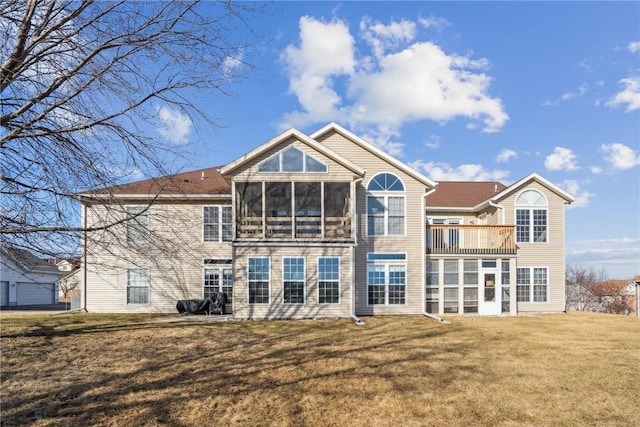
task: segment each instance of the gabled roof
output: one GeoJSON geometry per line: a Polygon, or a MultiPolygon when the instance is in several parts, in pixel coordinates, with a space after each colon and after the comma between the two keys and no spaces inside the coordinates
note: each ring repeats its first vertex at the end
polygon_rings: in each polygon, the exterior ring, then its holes
{"type": "Polygon", "coordinates": [[[113,196],[126,197],[126,196],[141,197],[152,197],[156,195],[173,196],[221,196],[230,197],[231,193],[231,188],[229,182],[220,174],[219,170],[220,166],[181,173],[124,184],[81,193],[80,196],[92,198],[93,197],[101,198],[113,196]]]}
{"type": "Polygon", "coordinates": [[[435,191],[426,197],[426,206],[429,208],[433,207],[454,208],[472,208],[490,199],[498,193],[507,188],[504,184],[497,182],[444,181],[438,183],[438,185],[435,191]]]}
{"type": "Polygon", "coordinates": [[[346,138],[373,154],[391,164],[414,178],[429,187],[435,187],[437,183],[400,161],[386,153],[374,145],[368,142],[341,126],[333,122],[332,122],[310,135],[315,141],[323,135],[333,131],[336,132],[346,138]]]}
{"type": "Polygon", "coordinates": [[[40,259],[29,251],[11,246],[4,246],[0,249],[4,257],[10,259],[15,263],[17,267],[22,269],[25,273],[32,272],[62,275],[63,273],[56,267],[52,265],[45,259],[40,259]]]}
{"type": "Polygon", "coordinates": [[[290,128],[263,144],[254,149],[225,166],[220,169],[221,175],[226,175],[241,166],[252,160],[283,142],[293,137],[316,151],[321,153],[350,170],[354,173],[360,176],[364,175],[364,170],[359,166],[329,149],[303,133],[294,128],[290,128]]]}
{"type": "Polygon", "coordinates": [[[508,196],[531,182],[536,182],[553,192],[565,200],[568,205],[575,200],[575,197],[536,173],[532,173],[515,183],[511,185],[497,195],[492,199],[498,200],[508,196]]]}
{"type": "Polygon", "coordinates": [[[437,209],[442,210],[451,208],[472,211],[476,211],[480,210],[490,203],[496,203],[528,184],[532,182],[536,182],[544,186],[564,199],[566,203],[570,203],[576,199],[573,196],[539,175],[534,173],[507,187],[499,182],[478,182],[470,181],[466,182],[444,181],[439,182],[435,192],[426,197],[426,207],[429,209],[437,209]]]}

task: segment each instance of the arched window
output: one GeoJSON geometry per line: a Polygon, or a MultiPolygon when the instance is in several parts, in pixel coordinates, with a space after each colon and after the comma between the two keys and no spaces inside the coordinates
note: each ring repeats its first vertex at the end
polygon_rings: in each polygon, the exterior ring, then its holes
{"type": "Polygon", "coordinates": [[[402,182],[396,175],[389,173],[379,173],[370,180],[367,187],[368,196],[367,197],[367,227],[369,236],[401,236],[405,235],[405,203],[404,186],[402,182]]]}
{"type": "Polygon", "coordinates": [[[539,243],[548,241],[548,204],[546,198],[540,191],[529,189],[522,192],[516,199],[515,205],[516,205],[515,215],[516,219],[516,242],[531,242],[539,243]]]}

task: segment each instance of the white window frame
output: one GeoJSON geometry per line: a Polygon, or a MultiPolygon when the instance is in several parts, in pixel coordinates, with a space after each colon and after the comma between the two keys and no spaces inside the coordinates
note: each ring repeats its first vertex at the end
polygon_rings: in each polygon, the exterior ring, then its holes
{"type": "Polygon", "coordinates": [[[406,187],[402,179],[395,174],[390,172],[381,172],[374,175],[369,181],[367,185],[366,202],[366,217],[367,237],[405,237],[407,232],[407,208],[406,187]],[[389,198],[397,198],[402,199],[403,213],[403,229],[401,234],[390,234],[389,231],[389,198]],[[369,225],[371,217],[376,217],[377,215],[369,213],[369,204],[371,198],[377,199],[382,198],[382,203],[384,207],[383,219],[384,225],[384,232],[381,234],[375,232],[375,227],[370,227],[369,225]],[[378,175],[389,174],[396,178],[402,186],[403,190],[369,190],[369,187],[378,175]]]}
{"type": "Polygon", "coordinates": [[[247,260],[247,303],[250,305],[269,305],[271,302],[271,257],[257,256],[255,257],[248,257],[247,260]],[[249,268],[250,268],[250,259],[266,259],[268,262],[268,270],[267,274],[268,278],[267,280],[268,284],[268,295],[267,302],[250,302],[250,287],[252,282],[262,282],[265,280],[251,280],[249,268]]]}
{"type": "Polygon", "coordinates": [[[150,305],[151,301],[150,286],[150,276],[148,268],[132,267],[126,269],[125,274],[126,285],[125,288],[125,299],[126,305],[150,305]],[[129,297],[129,289],[146,289],[147,302],[130,302],[129,297]],[[146,280],[146,284],[142,285],[139,284],[131,285],[132,278],[130,275],[135,272],[143,272],[146,280]]]}
{"type": "Polygon", "coordinates": [[[306,302],[306,261],[305,257],[294,257],[288,256],[282,258],[282,303],[285,305],[304,305],[306,302]],[[285,299],[285,282],[294,282],[298,285],[302,284],[302,302],[287,302],[285,299]],[[302,260],[302,280],[287,280],[286,275],[287,274],[286,267],[286,260],[302,260]]]}
{"type": "Polygon", "coordinates": [[[203,267],[203,276],[202,297],[207,298],[206,291],[205,293],[206,288],[210,288],[215,289],[216,292],[221,292],[226,294],[227,300],[229,303],[232,299],[233,295],[234,280],[233,273],[233,269],[231,264],[216,264],[212,265],[203,267]],[[218,277],[217,283],[207,285],[207,277],[208,271],[213,271],[217,271],[218,277]],[[224,277],[225,271],[231,271],[231,275],[232,279],[231,286],[226,286],[224,277]],[[231,287],[231,293],[225,292],[225,289],[231,287]]]}
{"type": "Polygon", "coordinates": [[[542,192],[536,189],[527,188],[519,193],[515,200],[514,209],[514,223],[516,227],[516,243],[548,244],[550,240],[549,229],[549,207],[548,200],[542,192]],[[528,233],[528,240],[520,240],[518,232],[518,228],[523,226],[518,225],[518,211],[527,211],[529,216],[528,233]],[[534,219],[536,211],[541,211],[545,212],[545,222],[544,241],[537,241],[535,237],[536,225],[534,219]],[[526,193],[537,193],[539,197],[536,202],[531,202],[523,199],[527,198],[526,193]]]}
{"type": "Polygon", "coordinates": [[[150,211],[149,213],[150,206],[146,205],[128,205],[125,207],[126,221],[126,241],[129,243],[145,244],[150,242],[150,211]],[[146,219],[145,223],[141,223],[140,219],[146,219]],[[143,237],[139,238],[134,237],[136,234],[143,237]]]}
{"type": "Polygon", "coordinates": [[[328,165],[324,162],[309,154],[305,151],[293,145],[289,145],[289,146],[279,151],[261,162],[258,166],[258,173],[311,173],[326,174],[329,170],[328,165]],[[288,150],[292,148],[301,152],[302,154],[302,171],[284,171],[284,157],[283,153],[288,150]],[[323,171],[307,171],[307,158],[308,157],[319,163],[324,166],[325,170],[323,171]],[[262,166],[266,163],[272,160],[277,157],[278,159],[278,171],[267,171],[261,170],[262,166]]]}
{"type": "MultiPolygon", "coordinates": [[[[322,256],[317,258],[317,281],[318,297],[317,295],[319,305],[339,305],[341,302],[341,270],[340,257],[336,256],[322,256]],[[337,274],[337,279],[321,280],[320,275],[320,259],[333,259],[337,260],[337,265],[338,269],[337,274]],[[337,302],[321,302],[321,291],[320,293],[321,282],[325,282],[330,283],[337,285],[337,292],[338,298],[337,302]]],[[[326,291],[325,296],[326,298],[326,291]]]]}
{"type": "Polygon", "coordinates": [[[516,298],[518,303],[543,304],[547,304],[549,301],[549,267],[543,266],[536,266],[532,267],[517,267],[516,272],[516,298]],[[529,274],[529,283],[526,284],[529,288],[526,302],[518,298],[520,293],[519,288],[523,285],[519,281],[518,270],[528,270],[529,274]],[[541,270],[545,272],[544,275],[545,283],[536,283],[536,270],[541,270]],[[544,301],[536,301],[536,288],[540,288],[544,287],[544,301]]]}
{"type": "Polygon", "coordinates": [[[203,206],[202,213],[202,241],[205,243],[227,243],[233,241],[233,212],[232,205],[209,205],[203,206]],[[211,208],[218,210],[218,220],[217,224],[204,222],[206,217],[205,212],[206,209],[213,209],[211,208]],[[218,239],[214,240],[212,239],[208,240],[205,230],[208,225],[217,227],[218,233],[218,239]],[[223,221],[223,214],[224,208],[229,209],[231,217],[230,222],[227,223],[223,221]],[[225,225],[230,227],[231,233],[227,239],[225,239],[223,230],[225,225]]]}
{"type": "Polygon", "coordinates": [[[366,299],[368,307],[400,307],[408,305],[407,278],[408,274],[407,267],[407,252],[390,253],[392,252],[386,253],[368,252],[367,255],[367,294],[366,299]],[[369,273],[371,268],[383,266],[384,272],[384,304],[371,304],[369,297],[370,287],[375,286],[381,286],[378,284],[371,284],[369,281],[369,273]],[[390,275],[392,267],[402,267],[404,274],[404,283],[400,285],[403,286],[404,303],[396,304],[389,303],[390,286],[397,285],[394,283],[390,283],[390,275]],[[379,256],[383,256],[385,255],[389,255],[389,259],[373,259],[379,256]],[[393,259],[396,257],[402,257],[402,259],[393,259]]]}

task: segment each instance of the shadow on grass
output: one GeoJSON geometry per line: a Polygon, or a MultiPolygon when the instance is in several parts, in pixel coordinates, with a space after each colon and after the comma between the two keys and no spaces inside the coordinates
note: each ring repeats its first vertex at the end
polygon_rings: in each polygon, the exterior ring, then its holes
{"type": "MultiPolygon", "coordinates": [[[[440,365],[429,360],[470,351],[468,344],[459,341],[431,347],[430,342],[443,338],[451,329],[426,319],[411,324],[425,327],[396,333],[388,321],[358,328],[347,321],[235,322],[220,324],[155,324],[141,323],[133,325],[101,324],[88,325],[72,322],[62,325],[38,324],[32,332],[3,336],[3,340],[20,337],[64,345],[65,337],[80,336],[85,340],[100,339],[103,334],[122,336],[124,341],[128,332],[136,333],[133,340],[147,332],[155,337],[135,354],[120,351],[108,355],[109,367],[85,366],[85,374],[72,381],[48,382],[42,389],[25,396],[5,396],[3,407],[4,426],[26,424],[38,421],[40,425],[90,425],[107,424],[112,420],[119,425],[168,424],[178,426],[192,425],[195,420],[215,419],[240,402],[264,399],[282,407],[288,424],[304,424],[298,419],[304,409],[300,405],[301,392],[314,393],[323,399],[374,399],[383,390],[393,393],[410,393],[416,389],[415,381],[406,381],[406,371],[400,367],[412,366],[416,375],[441,379],[439,387],[468,376],[472,366],[461,366],[442,372],[440,365]],[[133,359],[146,361],[132,370],[110,369],[124,366],[133,359]],[[211,400],[218,403],[212,407],[204,403],[211,400]],[[169,331],[173,332],[170,337],[162,336],[169,331]]],[[[3,375],[4,382],[21,380],[3,375]]],[[[135,343],[129,343],[128,349],[135,348],[135,343]]],[[[84,354],[84,360],[90,360],[90,355],[84,354]]]]}

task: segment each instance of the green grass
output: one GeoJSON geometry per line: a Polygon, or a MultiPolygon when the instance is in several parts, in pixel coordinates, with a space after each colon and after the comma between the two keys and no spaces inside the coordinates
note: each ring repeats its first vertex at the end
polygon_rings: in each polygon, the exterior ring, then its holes
{"type": "Polygon", "coordinates": [[[471,425],[512,426],[639,425],[640,403],[640,319],[612,315],[580,314],[509,317],[453,317],[450,324],[441,324],[423,317],[365,317],[366,326],[356,326],[348,320],[186,323],[153,322],[153,316],[75,314],[54,316],[1,313],[0,317],[2,426],[21,425],[44,426],[181,426],[206,425],[273,426],[467,426],[471,425]]]}

